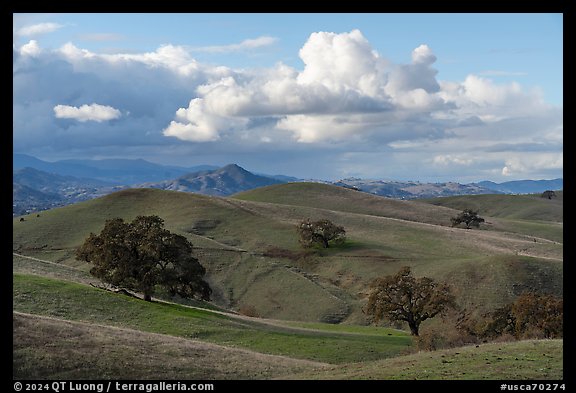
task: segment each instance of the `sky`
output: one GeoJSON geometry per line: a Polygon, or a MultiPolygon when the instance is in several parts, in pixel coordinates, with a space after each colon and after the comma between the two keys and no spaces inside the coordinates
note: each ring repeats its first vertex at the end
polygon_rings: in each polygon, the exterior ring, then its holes
{"type": "Polygon", "coordinates": [[[295,14],[153,14],[13,14],[13,150],[49,161],[74,158],[140,158],[161,164],[184,166],[237,164],[254,172],[328,180],[356,177],[365,179],[474,182],[483,180],[502,181],[563,177],[563,14],[534,13],[478,14],[295,14]]]}

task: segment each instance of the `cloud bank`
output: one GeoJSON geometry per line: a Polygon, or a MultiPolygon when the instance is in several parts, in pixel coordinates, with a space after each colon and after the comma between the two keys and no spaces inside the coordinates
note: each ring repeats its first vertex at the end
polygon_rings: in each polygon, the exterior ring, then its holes
{"type": "MultiPolygon", "coordinates": [[[[462,81],[438,80],[434,50],[424,43],[411,50],[411,62],[396,65],[377,51],[359,29],[344,33],[313,32],[298,52],[304,67],[297,69],[279,62],[271,68],[236,69],[199,63],[186,47],[166,44],[151,52],[105,54],[95,53],[68,43],[57,49],[43,49],[34,39],[14,49],[13,71],[14,85],[14,149],[43,153],[63,151],[118,152],[150,157],[156,153],[158,160],[195,157],[195,162],[212,163],[216,160],[237,161],[230,156],[246,157],[257,154],[264,165],[276,160],[279,168],[291,167],[284,162],[302,161],[291,168],[315,168],[318,177],[370,176],[385,177],[393,173],[419,174],[432,178],[437,172],[456,177],[471,173],[480,178],[527,176],[545,177],[562,171],[563,110],[545,102],[539,89],[527,90],[517,83],[497,83],[485,76],[470,74],[462,81]],[[72,119],[76,122],[63,122],[58,119],[72,119]]],[[[277,41],[271,37],[263,36],[232,45],[208,47],[208,51],[233,51],[267,46],[277,41]]]]}

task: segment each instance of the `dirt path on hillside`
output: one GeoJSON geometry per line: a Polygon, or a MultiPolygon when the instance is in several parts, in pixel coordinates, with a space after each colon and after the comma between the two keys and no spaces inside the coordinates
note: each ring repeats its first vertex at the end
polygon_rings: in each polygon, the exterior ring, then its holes
{"type": "Polygon", "coordinates": [[[50,261],[44,260],[37,258],[20,254],[15,252],[13,252],[13,256],[21,257],[22,258],[40,262],[48,264],[55,265],[61,268],[69,269],[84,273],[86,273],[86,272],[80,269],[66,265],[50,261]]]}

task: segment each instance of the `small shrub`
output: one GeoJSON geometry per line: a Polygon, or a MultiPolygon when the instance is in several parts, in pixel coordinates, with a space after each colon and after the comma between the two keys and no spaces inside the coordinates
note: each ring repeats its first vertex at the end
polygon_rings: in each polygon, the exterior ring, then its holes
{"type": "Polygon", "coordinates": [[[506,334],[512,335],[518,339],[535,338],[559,338],[563,337],[563,299],[550,295],[540,295],[532,293],[523,293],[512,303],[504,306],[489,314],[481,335],[485,338],[493,339],[499,336],[506,334]]]}
{"type": "Polygon", "coordinates": [[[255,307],[251,305],[241,305],[238,310],[239,313],[246,316],[253,317],[260,317],[260,315],[257,311],[255,307]]]}
{"type": "Polygon", "coordinates": [[[442,339],[436,332],[424,331],[420,335],[416,337],[414,341],[416,348],[420,351],[434,351],[440,348],[442,339]]]}
{"type": "Polygon", "coordinates": [[[467,345],[479,343],[480,339],[476,336],[468,333],[460,329],[450,320],[443,323],[432,326],[426,327],[419,336],[415,338],[415,342],[416,346],[419,350],[430,351],[441,349],[455,348],[467,345]]]}
{"type": "Polygon", "coordinates": [[[505,333],[501,335],[494,338],[491,342],[498,343],[504,343],[516,341],[516,337],[513,335],[509,333],[505,333]]]}

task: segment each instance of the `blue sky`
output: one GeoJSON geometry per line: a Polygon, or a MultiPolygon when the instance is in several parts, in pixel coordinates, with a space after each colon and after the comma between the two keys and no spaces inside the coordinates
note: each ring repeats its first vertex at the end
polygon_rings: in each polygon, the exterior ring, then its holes
{"type": "Polygon", "coordinates": [[[171,165],[224,164],[235,162],[250,170],[312,178],[337,179],[349,176],[406,180],[439,181],[505,180],[562,177],[563,164],[563,20],[561,14],[15,14],[13,20],[14,150],[49,160],[68,158],[142,158],[171,165]]]}

